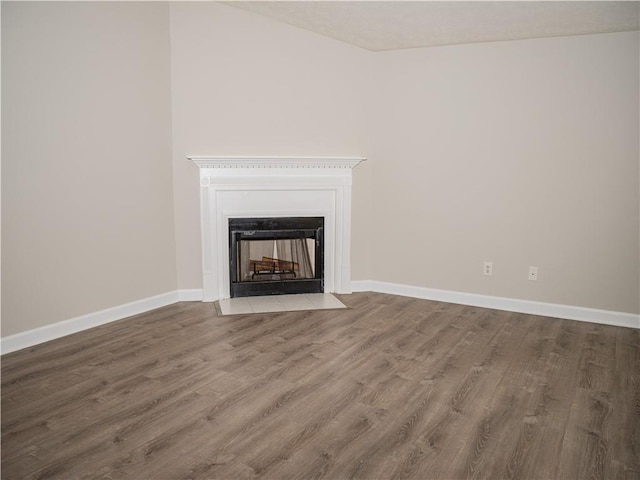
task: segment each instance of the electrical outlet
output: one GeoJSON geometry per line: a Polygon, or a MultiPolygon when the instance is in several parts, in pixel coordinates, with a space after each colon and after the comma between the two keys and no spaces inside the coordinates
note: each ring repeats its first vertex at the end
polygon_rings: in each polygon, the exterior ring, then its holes
{"type": "Polygon", "coordinates": [[[533,281],[537,281],[538,277],[538,267],[532,266],[529,267],[528,280],[533,281]]]}
{"type": "Polygon", "coordinates": [[[483,272],[485,276],[491,276],[492,274],[493,266],[492,262],[486,261],[484,263],[483,272]]]}

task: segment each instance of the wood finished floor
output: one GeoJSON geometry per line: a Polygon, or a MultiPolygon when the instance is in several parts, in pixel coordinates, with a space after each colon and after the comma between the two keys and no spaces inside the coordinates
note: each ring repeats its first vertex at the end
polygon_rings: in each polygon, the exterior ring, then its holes
{"type": "Polygon", "coordinates": [[[2,357],[2,479],[321,479],[464,479],[640,479],[640,330],[561,320],[371,293],[339,296],[349,310],[295,312],[217,317],[213,304],[180,303],[2,357]]]}

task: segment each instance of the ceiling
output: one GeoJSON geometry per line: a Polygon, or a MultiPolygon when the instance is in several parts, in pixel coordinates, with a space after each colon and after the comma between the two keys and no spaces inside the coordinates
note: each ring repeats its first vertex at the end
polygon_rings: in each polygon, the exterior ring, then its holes
{"type": "Polygon", "coordinates": [[[640,22],[640,2],[636,1],[236,1],[223,3],[253,12],[372,51],[377,51],[533,38],[577,35],[638,30],[640,22]]]}

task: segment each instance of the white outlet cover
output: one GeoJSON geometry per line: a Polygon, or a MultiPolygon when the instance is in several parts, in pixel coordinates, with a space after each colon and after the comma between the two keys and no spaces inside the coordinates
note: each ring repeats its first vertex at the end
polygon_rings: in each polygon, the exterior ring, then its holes
{"type": "Polygon", "coordinates": [[[484,264],[483,271],[484,275],[489,276],[493,275],[492,274],[492,269],[493,267],[492,262],[485,261],[484,264]]]}

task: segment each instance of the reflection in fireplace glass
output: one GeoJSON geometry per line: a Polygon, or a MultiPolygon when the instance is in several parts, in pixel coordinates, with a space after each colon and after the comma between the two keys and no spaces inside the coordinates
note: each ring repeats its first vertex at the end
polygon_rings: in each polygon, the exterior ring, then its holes
{"type": "Polygon", "coordinates": [[[239,245],[240,251],[238,266],[238,278],[242,282],[277,280],[308,279],[315,278],[315,258],[314,240],[310,238],[297,238],[293,239],[263,240],[241,240],[239,245]]]}
{"type": "Polygon", "coordinates": [[[305,293],[322,293],[324,289],[324,217],[272,217],[270,218],[229,218],[230,278],[230,293],[232,297],[305,293]]]}

